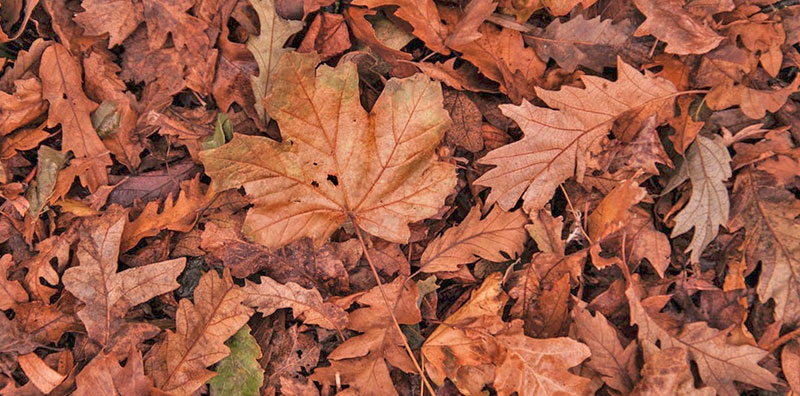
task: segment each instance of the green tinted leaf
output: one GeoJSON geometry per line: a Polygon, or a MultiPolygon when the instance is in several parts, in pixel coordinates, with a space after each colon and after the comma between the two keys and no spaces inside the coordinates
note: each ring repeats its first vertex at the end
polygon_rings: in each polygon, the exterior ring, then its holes
{"type": "Polygon", "coordinates": [[[255,338],[251,335],[249,326],[245,325],[232,337],[225,344],[231,349],[231,354],[217,364],[216,369],[218,375],[210,380],[212,395],[219,396],[235,395],[240,396],[258,395],[262,384],[264,371],[256,360],[261,357],[261,351],[255,338]]]}

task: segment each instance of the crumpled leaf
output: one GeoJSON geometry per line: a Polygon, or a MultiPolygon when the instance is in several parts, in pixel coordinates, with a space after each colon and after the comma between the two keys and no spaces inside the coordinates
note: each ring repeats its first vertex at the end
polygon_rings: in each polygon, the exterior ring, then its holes
{"type": "Polygon", "coordinates": [[[321,295],[316,289],[306,289],[293,282],[281,284],[266,276],[262,276],[259,284],[247,281],[244,289],[247,295],[243,303],[254,308],[266,316],[270,315],[280,308],[292,308],[295,316],[301,318],[305,323],[318,325],[327,329],[343,331],[348,321],[346,312],[334,304],[323,302],[321,295]]]}
{"type": "Polygon", "coordinates": [[[17,79],[13,81],[14,89],[13,95],[0,90],[0,136],[9,134],[18,128],[26,125],[37,119],[46,112],[48,107],[42,96],[42,83],[34,77],[23,79],[17,79]]]}
{"type": "Polygon", "coordinates": [[[306,236],[312,238],[319,247],[348,218],[360,228],[376,236],[397,243],[407,243],[410,233],[407,224],[436,214],[444,199],[454,187],[456,180],[453,166],[436,160],[433,151],[451,122],[441,104],[441,87],[419,74],[404,80],[390,80],[369,115],[361,107],[358,97],[358,81],[355,64],[347,63],[333,69],[323,65],[315,72],[318,56],[289,53],[281,59],[272,93],[265,102],[271,115],[278,121],[284,140],[280,143],[264,137],[236,135],[231,142],[215,150],[203,151],[200,155],[215,190],[219,191],[242,186],[255,205],[248,213],[243,230],[248,237],[270,248],[277,248],[306,236]]]}
{"type": "Polygon", "coordinates": [[[250,333],[250,327],[246,325],[225,343],[231,350],[231,354],[216,365],[217,376],[210,380],[212,394],[219,395],[228,395],[257,396],[264,379],[264,370],[257,361],[263,355],[256,340],[250,333]]]}
{"type": "Polygon", "coordinates": [[[687,177],[691,180],[692,188],[690,200],[675,218],[675,226],[672,231],[671,238],[682,234],[694,228],[694,234],[686,252],[691,251],[690,260],[697,263],[704,249],[717,235],[719,226],[727,224],[730,204],[727,190],[723,182],[733,175],[730,166],[731,158],[726,148],[719,138],[710,139],[701,135],[697,137],[695,141],[686,152],[686,160],[682,165],[665,190],[668,191],[683,182],[687,177]]]}
{"type": "Polygon", "coordinates": [[[713,387],[720,396],[738,396],[739,392],[734,385],[734,380],[772,391],[772,384],[778,380],[771,372],[759,366],[757,362],[770,353],[750,345],[735,345],[727,342],[728,331],[714,330],[705,322],[695,322],[687,324],[678,332],[669,331],[668,322],[660,318],[658,312],[669,300],[658,296],[642,300],[637,290],[632,285],[625,293],[630,306],[631,324],[638,325],[638,339],[642,342],[659,343],[662,349],[677,347],[686,349],[688,358],[696,363],[701,378],[707,384],[713,387]]]}
{"type": "Polygon", "coordinates": [[[117,273],[120,240],[126,220],[126,211],[112,209],[96,221],[91,228],[80,230],[80,241],[76,253],[80,265],[67,269],[62,278],[65,288],[86,304],[77,314],[87,329],[88,336],[103,346],[110,346],[112,342],[118,342],[126,336],[137,336],[131,327],[150,327],[149,332],[157,335],[158,329],[151,325],[143,323],[130,324],[123,319],[128,310],[157,296],[176,289],[179,285],[176,279],[185,267],[186,258],[180,258],[129,269],[117,273]]]}
{"type": "Polygon", "coordinates": [[[493,208],[482,220],[480,207],[476,205],[458,226],[449,229],[440,237],[436,239],[428,245],[421,259],[421,271],[429,273],[444,271],[457,271],[459,266],[473,261],[478,257],[497,262],[515,258],[522,252],[527,236],[524,226],[528,221],[526,216],[522,211],[506,212],[499,208],[493,208]]]}
{"type": "Polygon", "coordinates": [[[548,91],[536,88],[537,95],[555,110],[535,106],[526,101],[519,106],[499,105],[504,114],[516,121],[525,134],[522,140],[493,150],[481,159],[479,163],[496,166],[476,180],[476,184],[492,188],[487,204],[497,202],[502,209],[511,210],[521,196],[524,200],[523,209],[528,212],[542,208],[551,197],[556,187],[570,177],[577,175],[579,182],[585,172],[589,153],[596,148],[616,120],[631,112],[636,112],[636,119],[645,119],[653,114],[671,114],[675,90],[671,83],[648,73],[642,75],[632,67],[618,60],[619,76],[617,82],[610,82],[599,77],[587,76],[580,77],[587,89],[564,87],[559,91],[548,91]],[[608,96],[609,100],[597,99],[608,96]]]}
{"type": "Polygon", "coordinates": [[[668,44],[664,50],[669,53],[681,55],[696,54],[704,54],[717,47],[724,38],[706,25],[698,21],[688,12],[684,9],[682,0],[634,0],[635,6],[648,18],[636,29],[635,36],[652,35],[668,44]]]}
{"type": "Polygon", "coordinates": [[[262,100],[271,92],[274,81],[273,76],[277,69],[279,61],[283,55],[290,50],[282,48],[289,37],[301,30],[303,26],[302,22],[283,19],[276,13],[274,0],[249,0],[258,16],[261,30],[259,35],[250,37],[247,42],[247,47],[252,53],[258,65],[259,72],[258,76],[251,76],[251,82],[255,100],[255,108],[262,121],[268,121],[262,100]]]}
{"type": "Polygon", "coordinates": [[[181,299],[177,312],[175,333],[167,329],[166,337],[153,347],[147,355],[145,363],[146,373],[153,379],[155,387],[168,394],[189,396],[216,374],[206,368],[220,361],[230,354],[230,349],[223,344],[227,339],[235,334],[248,320],[253,311],[240,303],[246,296],[241,288],[234,284],[228,270],[224,270],[221,277],[214,271],[209,271],[202,276],[194,292],[194,304],[187,299],[181,299]]]}

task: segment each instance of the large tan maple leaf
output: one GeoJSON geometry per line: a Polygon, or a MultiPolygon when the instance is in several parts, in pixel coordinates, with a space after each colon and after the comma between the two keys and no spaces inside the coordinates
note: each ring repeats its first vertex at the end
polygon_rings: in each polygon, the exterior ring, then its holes
{"type": "Polygon", "coordinates": [[[275,72],[272,93],[264,102],[268,112],[278,123],[284,141],[278,142],[264,137],[236,135],[231,142],[216,149],[202,152],[200,157],[216,191],[243,187],[254,206],[248,213],[243,229],[248,237],[271,248],[277,248],[303,237],[310,237],[319,245],[348,219],[367,232],[391,242],[406,243],[409,237],[408,223],[435,215],[456,183],[455,166],[436,160],[434,150],[451,122],[443,107],[441,85],[420,74],[404,79],[390,79],[369,115],[360,105],[356,64],[346,63],[333,68],[323,65],[317,68],[319,61],[317,54],[288,53],[282,57],[275,72]]]}
{"type": "Polygon", "coordinates": [[[527,213],[541,208],[552,196],[555,188],[570,177],[575,176],[581,181],[586,169],[586,164],[589,153],[598,146],[616,122],[615,136],[625,142],[633,137],[632,132],[640,130],[644,120],[653,115],[657,115],[657,124],[667,116],[672,114],[672,104],[677,93],[671,82],[647,73],[643,74],[618,59],[618,80],[613,82],[594,76],[581,76],[585,88],[565,87],[558,91],[549,91],[536,87],[536,95],[555,110],[536,106],[524,100],[520,106],[500,105],[502,112],[517,123],[524,133],[524,139],[491,151],[478,162],[497,166],[478,178],[476,184],[493,188],[486,204],[498,203],[505,211],[513,208],[521,195],[524,200],[523,208],[527,213]]]}

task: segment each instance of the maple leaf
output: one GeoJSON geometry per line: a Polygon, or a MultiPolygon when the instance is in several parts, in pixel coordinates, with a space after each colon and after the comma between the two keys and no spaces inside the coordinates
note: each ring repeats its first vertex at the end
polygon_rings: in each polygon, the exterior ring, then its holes
{"type": "Polygon", "coordinates": [[[692,192],[688,204],[675,216],[675,226],[672,231],[671,238],[684,233],[694,228],[693,239],[685,251],[691,251],[690,261],[697,262],[706,246],[717,236],[718,226],[727,224],[730,204],[727,190],[723,182],[732,175],[730,165],[731,158],[726,148],[719,138],[710,139],[700,135],[686,152],[686,161],[682,164],[665,189],[667,191],[682,183],[688,177],[692,184],[692,192]]]}
{"type": "Polygon", "coordinates": [[[738,396],[739,392],[734,385],[734,380],[769,390],[773,389],[772,384],[778,380],[771,372],[759,366],[758,361],[765,357],[769,352],[750,345],[735,345],[727,341],[728,332],[710,328],[706,322],[695,322],[687,324],[677,333],[671,331],[664,319],[660,319],[658,312],[669,300],[666,296],[657,296],[643,300],[639,297],[639,293],[632,284],[625,292],[630,308],[631,324],[638,325],[638,337],[641,342],[657,343],[664,349],[676,347],[686,349],[688,358],[696,363],[701,378],[709,385],[716,389],[720,396],[738,396]]]}
{"type": "Polygon", "coordinates": [[[797,275],[800,270],[800,227],[795,219],[800,213],[800,202],[773,177],[765,173],[748,167],[739,173],[734,185],[732,214],[729,226],[732,232],[743,228],[745,233],[744,243],[745,259],[749,266],[762,265],[758,284],[756,289],[761,300],[765,301],[771,298],[775,300],[775,317],[787,325],[796,324],[800,318],[800,282],[797,275]]]}
{"type": "Polygon", "coordinates": [[[355,300],[362,307],[350,313],[347,327],[363,334],[347,339],[328,355],[331,366],[316,369],[311,377],[314,381],[319,382],[326,388],[332,384],[337,383],[335,378],[341,377],[341,382],[350,384],[350,388],[343,394],[360,395],[398,395],[389,374],[389,364],[411,374],[416,371],[403,346],[403,335],[397,333],[389,309],[391,309],[398,323],[402,325],[412,325],[420,322],[421,316],[417,303],[419,292],[414,282],[405,282],[405,278],[399,277],[392,282],[382,286],[388,301],[384,300],[378,286],[368,291],[355,300]]]}
{"type": "Polygon", "coordinates": [[[108,395],[133,396],[149,394],[152,387],[152,380],[144,375],[142,357],[140,352],[131,350],[127,357],[126,365],[122,367],[114,356],[102,352],[93,358],[77,375],[75,379],[77,387],[74,395],[79,396],[108,395]]]}
{"type": "Polygon", "coordinates": [[[97,108],[97,104],[88,99],[82,89],[81,68],[64,46],[55,42],[43,51],[38,74],[42,80],[42,96],[50,103],[47,125],[51,127],[61,124],[63,141],[61,150],[65,153],[71,150],[77,159],[85,159],[90,165],[88,172],[80,174],[81,183],[86,186],[93,192],[109,182],[106,167],[112,164],[109,154],[93,127],[89,114],[97,108]]]}
{"type": "Polygon", "coordinates": [[[176,289],[179,285],[175,280],[185,267],[186,258],[176,259],[130,269],[117,273],[119,245],[126,220],[126,212],[112,208],[103,216],[99,218],[94,227],[80,231],[80,240],[76,253],[80,265],[66,270],[62,278],[65,288],[86,305],[76,313],[86,327],[89,337],[104,346],[108,346],[126,336],[138,337],[138,332],[155,335],[159,330],[154,326],[143,323],[131,324],[123,320],[126,313],[134,306],[147,301],[154,297],[176,289]],[[134,332],[134,326],[141,328],[134,332]]]}
{"type": "Polygon", "coordinates": [[[189,396],[216,374],[206,369],[229,355],[230,349],[223,343],[238,331],[248,320],[252,313],[250,309],[241,304],[246,294],[232,280],[229,272],[226,268],[221,277],[215,271],[209,271],[203,275],[194,291],[194,304],[187,299],[180,300],[176,318],[176,332],[167,331],[166,337],[152,348],[146,357],[145,366],[147,374],[153,379],[155,387],[168,394],[189,396]]]}
{"type": "Polygon", "coordinates": [[[683,1],[677,0],[658,1],[654,0],[634,0],[635,6],[648,18],[638,28],[634,34],[637,36],[652,35],[668,44],[664,51],[679,55],[698,54],[703,54],[717,47],[724,38],[707,26],[699,22],[687,11],[683,7],[683,1]]]}
{"type": "Polygon", "coordinates": [[[528,222],[526,216],[520,211],[506,212],[498,208],[492,209],[482,220],[480,208],[476,205],[458,226],[449,229],[441,236],[429,244],[422,256],[420,265],[421,271],[429,273],[444,271],[457,271],[460,265],[468,263],[475,260],[476,256],[492,261],[499,262],[511,259],[520,254],[527,238],[526,232],[523,226],[528,222]]]}
{"type": "Polygon", "coordinates": [[[210,380],[211,389],[214,394],[235,394],[245,396],[259,396],[259,390],[264,380],[264,371],[257,361],[262,355],[261,351],[257,342],[250,332],[250,327],[246,325],[225,343],[231,350],[231,354],[217,364],[216,369],[218,375],[210,380]]]}
{"type": "Polygon", "coordinates": [[[371,8],[386,6],[396,6],[398,7],[394,14],[412,26],[414,35],[421,39],[426,45],[430,49],[443,55],[448,55],[450,52],[445,45],[445,40],[447,36],[447,29],[442,23],[436,5],[433,0],[356,0],[351,4],[371,8]]]}
{"type": "Polygon", "coordinates": [[[555,110],[535,106],[524,100],[521,106],[499,105],[504,114],[516,121],[524,133],[523,139],[491,151],[478,162],[496,166],[476,180],[476,184],[492,188],[487,204],[497,202],[502,209],[511,210],[521,195],[524,201],[523,208],[527,213],[542,208],[552,195],[557,186],[572,176],[577,176],[580,182],[586,168],[587,156],[598,145],[617,119],[626,114],[636,113],[636,119],[643,119],[655,114],[672,113],[672,103],[676,92],[671,83],[648,73],[642,75],[632,67],[618,60],[619,79],[614,83],[598,77],[588,76],[580,77],[586,88],[563,87],[560,91],[548,91],[536,88],[537,95],[555,110]],[[597,100],[604,96],[609,100],[597,100]]]}
{"type": "Polygon", "coordinates": [[[212,179],[212,187],[218,191],[242,186],[255,205],[248,213],[243,230],[248,237],[271,248],[277,248],[303,237],[311,237],[318,246],[349,217],[360,228],[376,236],[397,243],[407,243],[410,233],[407,224],[435,215],[456,181],[454,166],[435,160],[433,151],[450,122],[442,105],[441,87],[419,74],[404,80],[390,79],[369,115],[361,108],[358,97],[358,81],[355,64],[347,63],[333,69],[323,65],[315,72],[318,56],[289,53],[281,59],[272,93],[264,103],[281,128],[284,141],[280,143],[267,138],[238,135],[229,143],[217,149],[200,152],[200,157],[212,179]]]}
{"type": "Polygon", "coordinates": [[[244,289],[247,294],[243,304],[255,308],[265,316],[270,315],[280,308],[292,308],[295,316],[301,318],[305,323],[318,325],[324,328],[331,329],[343,330],[347,323],[347,315],[344,310],[331,303],[324,303],[320,294],[316,289],[305,289],[293,282],[281,284],[266,276],[262,276],[259,283],[247,282],[244,289]]]}
{"type": "Polygon", "coordinates": [[[273,76],[277,69],[280,58],[290,50],[282,48],[289,37],[301,30],[303,26],[302,21],[293,21],[284,19],[277,15],[274,0],[249,0],[258,16],[261,29],[259,35],[250,37],[247,42],[247,47],[253,55],[258,66],[259,72],[258,76],[251,76],[251,82],[255,100],[255,108],[262,121],[268,121],[262,100],[269,94],[274,83],[273,76]]]}

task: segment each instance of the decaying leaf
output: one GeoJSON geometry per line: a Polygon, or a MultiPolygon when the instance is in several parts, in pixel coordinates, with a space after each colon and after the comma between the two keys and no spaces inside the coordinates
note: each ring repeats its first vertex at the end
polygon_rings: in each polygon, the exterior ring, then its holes
{"type": "Polygon", "coordinates": [[[216,365],[217,376],[209,380],[213,394],[236,394],[244,396],[257,396],[264,379],[264,371],[259,365],[257,360],[262,354],[257,342],[250,333],[250,328],[245,325],[225,344],[231,349],[231,354],[216,365]]]}
{"type": "Polygon", "coordinates": [[[634,0],[635,5],[647,18],[644,23],[639,26],[635,33],[638,36],[650,34],[667,43],[666,52],[680,55],[695,54],[703,54],[717,47],[724,38],[706,25],[698,21],[688,12],[683,7],[683,1],[679,0],[658,1],[650,0],[634,0]]]}
{"type": "Polygon", "coordinates": [[[313,289],[305,289],[293,282],[281,284],[268,277],[262,277],[259,283],[247,282],[245,289],[247,296],[243,303],[254,308],[266,316],[282,308],[292,308],[295,316],[302,318],[304,322],[318,325],[324,328],[343,330],[348,322],[346,313],[339,307],[330,303],[324,303],[318,291],[313,289]]]}

